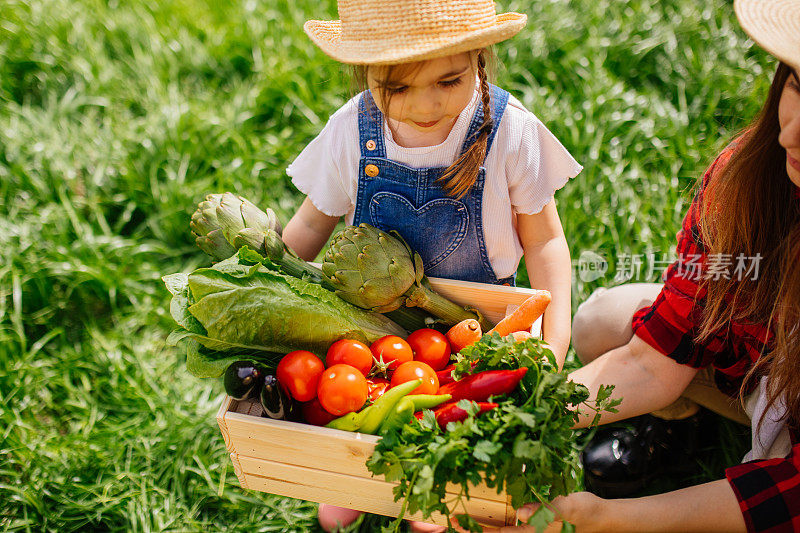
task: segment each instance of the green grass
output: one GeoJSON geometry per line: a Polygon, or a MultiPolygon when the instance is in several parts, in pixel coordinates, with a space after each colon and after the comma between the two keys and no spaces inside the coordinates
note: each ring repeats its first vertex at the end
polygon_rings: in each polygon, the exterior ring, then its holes
{"type": "MultiPolygon", "coordinates": [[[[219,382],[195,380],[183,370],[179,352],[163,344],[170,327],[168,296],[159,279],[165,273],[191,270],[206,261],[193,244],[186,222],[195,205],[208,192],[233,190],[276,210],[285,223],[302,200],[284,174],[285,167],[351,93],[346,71],[315,48],[300,29],[306,18],[335,18],[335,2],[246,0],[242,2],[110,0],[0,1],[0,269],[0,529],[12,531],[133,530],[303,531],[315,527],[315,505],[241,490],[212,417],[223,393],[219,382]]],[[[574,259],[584,250],[598,251],[610,261],[611,272],[592,283],[574,282],[575,305],[598,286],[613,284],[615,260],[623,255],[670,251],[695,178],[731,136],[755,113],[767,87],[771,62],[747,41],[735,21],[730,2],[558,0],[549,2],[500,1],[500,9],[527,12],[530,24],[520,35],[498,47],[498,81],[535,112],[586,168],[556,196],[574,259]]],[[[706,478],[720,476],[719,466],[708,466],[706,478]]],[[[375,528],[371,518],[361,528],[375,528]]]]}

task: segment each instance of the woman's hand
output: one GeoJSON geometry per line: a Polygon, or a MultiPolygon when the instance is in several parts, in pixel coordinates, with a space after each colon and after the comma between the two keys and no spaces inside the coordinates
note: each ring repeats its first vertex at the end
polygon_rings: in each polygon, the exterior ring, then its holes
{"type": "MultiPolygon", "coordinates": [[[[726,478],[665,493],[635,498],[605,500],[587,492],[578,492],[555,498],[548,506],[555,515],[555,521],[544,530],[548,533],[560,532],[562,523],[566,521],[575,526],[577,533],[586,533],[607,531],[616,533],[650,531],[657,532],[694,531],[730,533],[746,531],[745,522],[736,497],[731,486],[726,478]]],[[[536,527],[526,525],[483,529],[487,532],[536,532],[536,527]]],[[[535,504],[529,504],[517,510],[518,520],[526,523],[539,506],[535,504]]]]}
{"type": "MultiPolygon", "coordinates": [[[[602,504],[604,500],[595,495],[588,492],[577,492],[564,496],[559,496],[547,505],[549,509],[555,513],[555,520],[545,529],[545,533],[560,533],[564,520],[574,525],[579,533],[586,533],[598,531],[603,531],[602,524],[602,504]]],[[[517,520],[526,525],[512,526],[503,526],[499,528],[490,528],[484,527],[483,532],[488,533],[509,533],[514,532],[523,533],[533,533],[537,531],[536,527],[527,525],[527,521],[534,514],[541,504],[527,504],[517,510],[517,520]]],[[[466,531],[458,526],[455,518],[451,519],[455,529],[460,532],[466,531]]]]}

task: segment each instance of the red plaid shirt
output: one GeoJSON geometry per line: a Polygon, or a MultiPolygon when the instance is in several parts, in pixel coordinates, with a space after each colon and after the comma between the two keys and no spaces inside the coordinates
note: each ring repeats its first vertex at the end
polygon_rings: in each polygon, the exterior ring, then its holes
{"type": "MultiPolygon", "coordinates": [[[[770,351],[773,335],[765,325],[733,321],[728,329],[720,332],[702,345],[695,341],[707,293],[699,284],[703,276],[721,275],[721,267],[731,267],[730,275],[758,275],[751,269],[758,261],[753,258],[725,257],[717,254],[713,257],[706,253],[698,224],[703,195],[709,183],[727,163],[735,150],[736,142],[721,153],[704,175],[702,185],[690,207],[677,238],[677,259],[664,273],[664,287],[653,304],[638,311],[633,318],[634,333],[657,350],[678,362],[696,368],[713,365],[716,384],[724,392],[732,396],[737,395],[746,373],[761,355],[770,351]],[[737,273],[740,261],[742,270],[737,273]]],[[[777,532],[800,531],[800,445],[796,435],[792,434],[793,449],[785,459],[758,460],[728,468],[725,473],[739,502],[748,531],[777,532]]]]}

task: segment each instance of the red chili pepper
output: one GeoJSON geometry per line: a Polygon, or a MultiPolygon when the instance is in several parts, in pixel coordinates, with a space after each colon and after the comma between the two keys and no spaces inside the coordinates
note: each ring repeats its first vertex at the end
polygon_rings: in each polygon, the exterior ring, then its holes
{"type": "MultiPolygon", "coordinates": [[[[456,422],[465,420],[468,415],[467,411],[459,407],[456,402],[452,402],[439,407],[434,412],[438,424],[443,431],[449,422],[456,422]]],[[[489,410],[496,408],[499,404],[488,402],[478,402],[477,404],[479,408],[478,414],[483,413],[489,410]]]]}
{"type": "Polygon", "coordinates": [[[453,402],[463,399],[478,401],[484,401],[491,397],[510,393],[516,388],[528,369],[524,367],[516,370],[498,370],[486,371],[467,376],[460,380],[449,383],[439,389],[438,394],[450,394],[453,402]]]}
{"type": "Polygon", "coordinates": [[[450,364],[443,369],[436,372],[438,379],[440,387],[446,384],[451,383],[455,380],[452,377],[452,372],[455,368],[455,364],[450,364]]]}
{"type": "MultiPolygon", "coordinates": [[[[441,370],[436,372],[439,382],[440,387],[443,385],[454,382],[454,380],[452,376],[452,372],[455,368],[455,363],[449,365],[441,370]]],[[[471,364],[471,368],[473,368],[477,365],[478,361],[473,361],[471,364]]]]}

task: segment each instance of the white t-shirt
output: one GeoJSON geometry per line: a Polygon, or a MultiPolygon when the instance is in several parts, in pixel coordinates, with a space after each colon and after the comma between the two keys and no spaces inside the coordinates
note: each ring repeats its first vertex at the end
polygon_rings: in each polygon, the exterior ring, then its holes
{"type": "MultiPolygon", "coordinates": [[[[485,162],[486,174],[483,194],[482,213],[484,236],[488,258],[498,278],[508,277],[515,273],[523,251],[516,229],[516,214],[534,214],[540,212],[566,182],[583,169],[539,119],[512,96],[505,110],[491,148],[485,162]]],[[[334,113],[318,136],[311,141],[286,170],[294,185],[309,198],[316,208],[330,216],[345,216],[345,223],[352,224],[356,200],[360,153],[358,123],[358,95],[334,113]]],[[[457,158],[468,130],[471,119],[480,100],[477,89],[471,101],[459,116],[445,141],[435,146],[408,148],[396,144],[385,120],[383,127],[387,158],[414,168],[447,167],[457,158]]]]}

